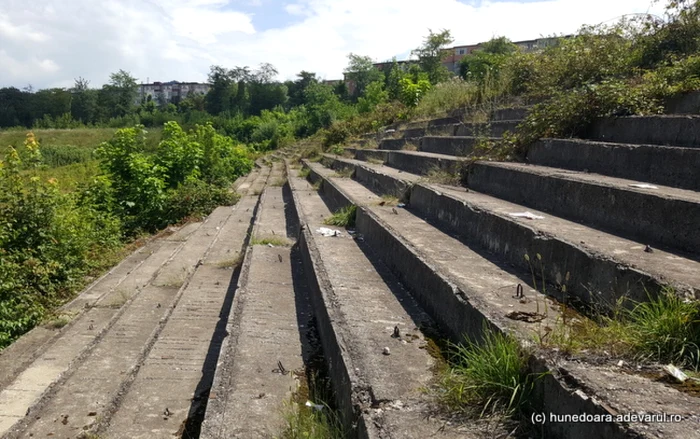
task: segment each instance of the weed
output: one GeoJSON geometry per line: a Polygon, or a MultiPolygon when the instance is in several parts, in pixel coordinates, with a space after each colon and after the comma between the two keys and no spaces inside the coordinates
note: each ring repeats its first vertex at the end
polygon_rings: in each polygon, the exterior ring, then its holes
{"type": "Polygon", "coordinates": [[[305,381],[306,376],[302,373],[302,381],[301,385],[288,401],[284,402],[283,415],[286,425],[278,439],[341,439],[345,437],[340,416],[325,402],[331,399],[330,387],[328,383],[314,375],[308,378],[309,384],[305,381]],[[311,399],[311,407],[305,403],[311,399]]]}
{"type": "Polygon", "coordinates": [[[449,172],[438,168],[433,168],[426,174],[425,178],[428,182],[438,184],[452,185],[457,186],[460,184],[460,177],[458,173],[449,172]]]}
{"type": "Polygon", "coordinates": [[[519,343],[515,338],[484,328],[482,344],[470,342],[465,345],[451,345],[448,357],[450,366],[441,378],[439,385],[439,399],[449,410],[475,413],[477,409],[480,417],[490,413],[514,414],[524,408],[532,385],[532,378],[526,371],[528,354],[522,350],[519,343]]]}
{"type": "Polygon", "coordinates": [[[218,268],[225,269],[229,269],[238,267],[242,262],[243,258],[242,254],[237,254],[236,256],[228,259],[224,259],[216,262],[213,264],[218,268]]]}
{"type": "Polygon", "coordinates": [[[399,204],[400,200],[395,196],[386,194],[381,196],[381,200],[376,203],[377,205],[384,206],[396,206],[399,204]]]}
{"type": "Polygon", "coordinates": [[[620,301],[611,316],[598,315],[591,319],[581,316],[569,309],[562,309],[562,316],[548,338],[548,343],[570,353],[586,350],[597,352],[604,351],[611,355],[630,358],[639,361],[670,362],[682,367],[688,367],[696,370],[700,369],[700,306],[695,302],[687,302],[678,297],[672,289],[666,289],[657,297],[650,298],[645,302],[637,303],[630,309],[623,307],[620,301]]]}
{"type": "Polygon", "coordinates": [[[383,160],[370,157],[366,159],[366,162],[373,164],[381,165],[385,164],[383,160]]]}
{"type": "Polygon", "coordinates": [[[47,321],[45,324],[46,327],[52,329],[59,329],[67,325],[72,320],[74,316],[72,315],[60,313],[47,321]]]}
{"type": "Polygon", "coordinates": [[[407,142],[403,147],[402,149],[406,151],[416,151],[418,150],[418,146],[413,143],[409,142],[407,142]]]}
{"type": "Polygon", "coordinates": [[[129,295],[127,291],[120,289],[115,292],[109,302],[106,306],[110,308],[119,308],[123,306],[129,299],[129,295]]]}
{"type": "Polygon", "coordinates": [[[272,184],[271,186],[276,187],[280,187],[284,186],[287,182],[287,178],[285,175],[284,177],[280,177],[275,180],[272,184]]]}
{"type": "Polygon", "coordinates": [[[340,209],[331,216],[324,220],[324,224],[329,225],[343,227],[353,227],[355,224],[357,206],[353,205],[349,205],[340,209]]]}
{"type": "Polygon", "coordinates": [[[305,179],[309,176],[311,171],[310,168],[306,167],[304,167],[298,171],[298,177],[305,179]]]}
{"type": "Polygon", "coordinates": [[[260,238],[258,237],[254,237],[249,244],[253,246],[258,245],[269,245],[281,247],[286,247],[292,244],[285,238],[274,236],[272,237],[264,237],[260,238]]]}
{"type": "Polygon", "coordinates": [[[646,302],[636,304],[633,309],[624,316],[627,321],[626,326],[629,332],[629,338],[634,352],[642,358],[665,362],[669,362],[698,369],[700,365],[700,307],[697,302],[687,302],[677,296],[673,290],[667,288],[661,295],[646,302]]]}
{"type": "Polygon", "coordinates": [[[341,178],[351,178],[354,172],[354,168],[352,167],[346,167],[344,168],[335,170],[336,177],[341,178]]]}

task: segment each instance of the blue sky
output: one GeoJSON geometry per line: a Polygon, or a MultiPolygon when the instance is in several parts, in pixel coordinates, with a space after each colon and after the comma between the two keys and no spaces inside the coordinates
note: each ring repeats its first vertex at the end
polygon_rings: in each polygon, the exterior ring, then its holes
{"type": "Polygon", "coordinates": [[[291,79],[301,70],[316,72],[323,79],[341,78],[349,53],[367,55],[378,61],[405,57],[422,42],[429,30],[450,29],[456,44],[472,44],[502,35],[514,40],[529,39],[545,35],[573,33],[583,24],[594,24],[630,13],[650,12],[661,15],[664,1],[649,8],[652,0],[430,0],[189,0],[0,0],[0,86],[69,87],[78,76],[89,79],[94,87],[107,81],[110,73],[124,68],[141,81],[158,80],[205,81],[211,65],[255,67],[264,62],[272,63],[280,71],[279,79],[291,79]]]}

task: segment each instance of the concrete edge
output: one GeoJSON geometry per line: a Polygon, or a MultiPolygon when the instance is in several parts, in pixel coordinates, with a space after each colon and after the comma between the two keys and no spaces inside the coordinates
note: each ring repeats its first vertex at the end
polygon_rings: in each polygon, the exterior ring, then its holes
{"type": "Polygon", "coordinates": [[[319,334],[338,408],[344,425],[350,437],[361,439],[380,438],[379,432],[363,411],[372,404],[373,400],[369,387],[355,369],[342,334],[345,321],[342,315],[333,304],[334,292],[318,249],[312,232],[307,225],[299,208],[299,189],[295,187],[291,178],[289,182],[300,225],[299,246],[304,270],[306,274],[312,306],[317,321],[319,334]]]}

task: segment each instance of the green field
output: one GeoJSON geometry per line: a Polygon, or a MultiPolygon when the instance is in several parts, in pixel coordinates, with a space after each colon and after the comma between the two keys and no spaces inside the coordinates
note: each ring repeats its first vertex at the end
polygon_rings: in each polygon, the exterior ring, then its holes
{"type": "MultiPolygon", "coordinates": [[[[97,147],[101,142],[109,140],[117,130],[113,128],[82,128],[78,129],[53,129],[21,130],[0,130],[0,147],[11,146],[21,146],[24,141],[26,134],[30,131],[34,133],[42,148],[51,147],[70,146],[93,149],[97,147]]],[[[147,144],[154,147],[160,139],[162,129],[148,129],[147,144]]]]}
{"type": "MultiPolygon", "coordinates": [[[[0,157],[7,146],[12,146],[20,150],[28,132],[33,132],[39,142],[44,163],[46,166],[38,171],[38,175],[44,180],[55,178],[60,189],[65,192],[73,191],[81,184],[90,181],[99,171],[99,165],[93,154],[94,150],[103,142],[111,139],[117,129],[111,128],[83,128],[77,129],[0,130],[0,157]]],[[[146,142],[149,149],[155,149],[161,137],[162,129],[149,129],[146,142]]]]}

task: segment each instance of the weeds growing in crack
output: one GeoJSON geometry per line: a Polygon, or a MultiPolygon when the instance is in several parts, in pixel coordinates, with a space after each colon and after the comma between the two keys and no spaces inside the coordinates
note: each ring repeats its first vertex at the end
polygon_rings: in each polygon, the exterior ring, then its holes
{"type": "Polygon", "coordinates": [[[254,237],[250,242],[250,246],[261,245],[270,245],[278,247],[283,247],[291,245],[290,241],[286,238],[274,236],[272,237],[254,237]]]}
{"type": "Polygon", "coordinates": [[[307,378],[303,372],[296,378],[300,380],[300,385],[288,401],[284,401],[283,414],[285,422],[285,428],[277,439],[341,439],[345,437],[340,417],[328,402],[333,401],[329,382],[313,373],[307,378]]]}
{"type": "Polygon", "coordinates": [[[298,171],[298,177],[306,179],[310,174],[311,170],[307,167],[304,167],[298,171]]]}
{"type": "Polygon", "coordinates": [[[459,186],[460,182],[460,177],[458,173],[445,171],[438,168],[433,168],[426,174],[425,178],[429,183],[442,184],[455,186],[459,186]]]}
{"type": "Polygon", "coordinates": [[[332,215],[324,220],[324,224],[329,225],[343,227],[353,227],[355,223],[357,206],[353,205],[349,205],[340,209],[332,215]]]}
{"type": "Polygon", "coordinates": [[[354,168],[350,167],[346,167],[344,168],[335,170],[335,177],[342,178],[351,178],[354,172],[354,168]]]}
{"type": "Polygon", "coordinates": [[[480,417],[495,415],[513,416],[523,411],[526,407],[534,379],[527,371],[527,363],[528,353],[523,350],[518,340],[509,335],[505,335],[489,328],[484,328],[483,341],[479,344],[471,342],[464,344],[450,344],[447,355],[449,366],[440,378],[438,389],[438,399],[449,411],[462,412],[480,417]]]}

